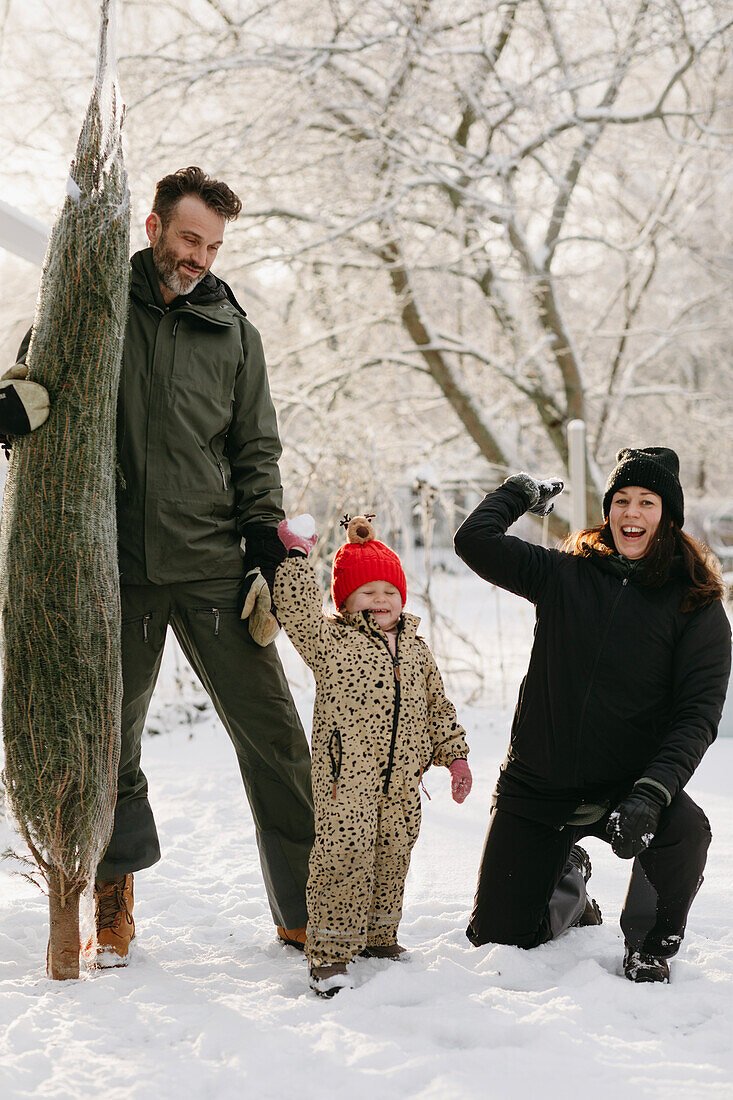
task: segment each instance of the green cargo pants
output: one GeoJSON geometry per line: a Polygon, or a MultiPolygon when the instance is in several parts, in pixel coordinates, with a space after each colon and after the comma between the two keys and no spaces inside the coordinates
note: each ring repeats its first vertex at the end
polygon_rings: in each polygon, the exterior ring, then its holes
{"type": "Polygon", "coordinates": [[[274,923],[290,929],[306,925],[305,887],[314,832],[308,745],[274,644],[264,649],[252,642],[246,623],[239,619],[237,603],[239,583],[231,578],[166,585],[122,586],[122,666],[123,670],[122,743],[113,834],[97,871],[98,881],[149,867],[160,859],[158,836],[148,797],[148,784],[140,765],[142,732],[160,667],[167,628],[170,624],[185,655],[211,699],[233,743],[254,821],[259,854],[274,923]]]}

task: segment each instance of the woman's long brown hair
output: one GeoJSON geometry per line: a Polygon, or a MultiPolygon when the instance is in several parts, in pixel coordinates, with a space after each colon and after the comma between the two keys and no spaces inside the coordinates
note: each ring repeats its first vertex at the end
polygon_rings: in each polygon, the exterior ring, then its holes
{"type": "MultiPolygon", "coordinates": [[[[680,606],[683,613],[724,597],[725,587],[717,560],[708,547],[683,532],[671,518],[663,505],[660,522],[652,544],[643,559],[639,579],[642,584],[651,587],[661,587],[670,579],[674,557],[681,557],[688,586],[680,606]]],[[[560,549],[578,556],[589,557],[593,555],[607,556],[616,552],[609,522],[573,533],[566,538],[560,549]]]]}

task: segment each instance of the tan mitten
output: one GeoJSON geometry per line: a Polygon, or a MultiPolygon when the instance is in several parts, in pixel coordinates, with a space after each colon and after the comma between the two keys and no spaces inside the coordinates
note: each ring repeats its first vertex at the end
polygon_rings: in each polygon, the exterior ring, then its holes
{"type": "Polygon", "coordinates": [[[254,609],[258,595],[263,588],[269,591],[267,584],[258,567],[249,571],[246,575],[246,579],[252,578],[252,579],[245,598],[241,614],[241,619],[244,620],[248,618],[254,609]]]}
{"type": "Polygon", "coordinates": [[[28,368],[26,363],[22,362],[16,362],[0,376],[0,381],[26,379],[28,368]]]}
{"type": "Polygon", "coordinates": [[[253,571],[256,575],[251,584],[242,610],[241,619],[248,619],[249,632],[252,638],[258,645],[265,647],[273,642],[280,630],[280,626],[272,612],[272,604],[269,586],[258,569],[253,571]]]}

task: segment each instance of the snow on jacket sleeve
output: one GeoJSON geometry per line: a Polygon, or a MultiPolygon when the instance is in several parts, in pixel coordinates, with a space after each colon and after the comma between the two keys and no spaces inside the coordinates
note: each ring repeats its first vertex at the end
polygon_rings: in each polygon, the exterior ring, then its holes
{"type": "Polygon", "coordinates": [[[323,592],[318,584],[314,570],[306,558],[298,556],[285,559],[278,567],[275,576],[273,596],[278,618],[291,641],[305,662],[316,672],[322,669],[334,643],[323,609],[323,592]]]}
{"type": "Polygon", "coordinates": [[[731,628],[720,600],[688,614],[689,620],[675,649],[673,703],[669,730],[657,754],[644,771],[644,776],[662,783],[672,798],[686,785],[706,751],[715,738],[725,698],[731,663],[731,628]]]}
{"type": "Polygon", "coordinates": [[[517,486],[505,484],[486,496],[459,528],[454,538],[454,548],[459,557],[478,575],[487,581],[536,603],[541,597],[548,579],[554,572],[559,560],[565,556],[554,550],[549,550],[518,538],[506,535],[506,530],[528,509],[528,502],[523,492],[517,486]]]}
{"type": "Polygon", "coordinates": [[[425,671],[428,699],[428,729],[433,749],[432,764],[448,767],[454,760],[467,757],[469,751],[464,730],[458,722],[455,707],[446,695],[442,678],[434,658],[426,644],[425,647],[425,671]]]}
{"type": "Polygon", "coordinates": [[[276,525],[284,516],[282,505],[282,488],[278,463],[282,450],[273,403],[271,398],[263,348],[259,332],[247,321],[241,318],[243,349],[243,357],[236,375],[232,420],[227,435],[226,447],[236,496],[236,516],[237,528],[241,533],[248,524],[276,525]]]}

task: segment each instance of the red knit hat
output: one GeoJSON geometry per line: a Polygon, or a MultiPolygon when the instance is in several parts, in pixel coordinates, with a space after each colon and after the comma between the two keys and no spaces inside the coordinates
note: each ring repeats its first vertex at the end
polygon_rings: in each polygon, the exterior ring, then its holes
{"type": "Polygon", "coordinates": [[[374,517],[357,516],[351,519],[347,516],[343,525],[347,527],[347,542],[336,551],[332,567],[332,596],[335,607],[339,610],[351,593],[364,584],[380,580],[393,584],[399,591],[403,606],[406,602],[407,587],[405,575],[398,555],[386,545],[375,538],[375,531],[369,520],[374,517]]]}

